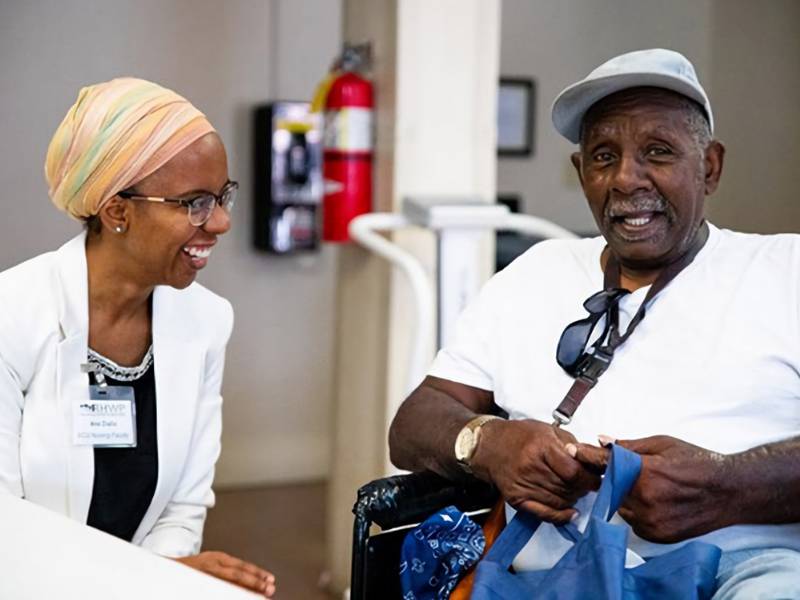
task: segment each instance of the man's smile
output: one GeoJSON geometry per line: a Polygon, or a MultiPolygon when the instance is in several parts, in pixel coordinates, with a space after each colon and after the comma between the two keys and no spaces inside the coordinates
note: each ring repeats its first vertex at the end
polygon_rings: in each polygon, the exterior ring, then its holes
{"type": "Polygon", "coordinates": [[[667,203],[660,195],[641,198],[628,198],[621,200],[611,200],[606,209],[606,221],[609,232],[626,242],[639,242],[664,234],[670,223],[667,203]]]}

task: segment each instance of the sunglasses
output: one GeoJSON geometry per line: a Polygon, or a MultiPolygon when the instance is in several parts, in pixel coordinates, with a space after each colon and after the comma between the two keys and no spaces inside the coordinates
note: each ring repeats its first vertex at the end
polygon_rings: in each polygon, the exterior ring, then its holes
{"type": "Polygon", "coordinates": [[[569,324],[562,333],[558,343],[556,357],[559,366],[572,377],[578,377],[594,354],[586,351],[586,347],[595,329],[603,316],[606,315],[604,330],[598,339],[596,352],[607,336],[612,324],[616,320],[611,318],[612,308],[616,307],[623,296],[630,292],[620,288],[604,289],[592,295],[583,304],[584,308],[589,312],[589,316],[569,324]]]}
{"type": "Polygon", "coordinates": [[[119,196],[126,199],[177,204],[187,208],[189,221],[193,226],[202,227],[210,218],[216,205],[220,206],[225,212],[230,213],[234,205],[239,184],[234,181],[228,181],[218,195],[210,192],[206,192],[190,198],[171,198],[140,195],[130,191],[118,191],[119,196]]]}

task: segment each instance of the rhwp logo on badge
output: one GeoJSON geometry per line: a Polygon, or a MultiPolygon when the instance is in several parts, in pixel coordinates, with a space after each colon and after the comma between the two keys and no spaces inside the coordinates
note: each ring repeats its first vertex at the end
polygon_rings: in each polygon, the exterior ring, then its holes
{"type": "Polygon", "coordinates": [[[119,403],[104,402],[102,403],[83,403],[79,405],[80,415],[117,415],[124,414],[126,410],[125,404],[119,403]]]}

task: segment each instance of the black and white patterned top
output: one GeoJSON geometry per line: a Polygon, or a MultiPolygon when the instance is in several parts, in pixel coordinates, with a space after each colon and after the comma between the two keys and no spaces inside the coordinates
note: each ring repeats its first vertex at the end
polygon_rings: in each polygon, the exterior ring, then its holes
{"type": "MultiPolygon", "coordinates": [[[[124,367],[90,349],[88,353],[89,363],[98,366],[108,385],[130,386],[134,389],[137,436],[137,446],[133,448],[94,448],[94,480],[92,497],[86,524],[125,540],[131,541],[152,500],[158,477],[157,419],[153,350],[151,346],[138,366],[124,367]]],[[[96,384],[95,373],[89,373],[90,384],[96,384]]]]}

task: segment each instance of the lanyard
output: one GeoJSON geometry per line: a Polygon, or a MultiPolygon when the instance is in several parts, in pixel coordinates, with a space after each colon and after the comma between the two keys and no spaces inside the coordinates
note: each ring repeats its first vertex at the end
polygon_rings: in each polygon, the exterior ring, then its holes
{"type": "MultiPolygon", "coordinates": [[[[652,301],[684,268],[690,264],[708,239],[709,231],[708,224],[703,222],[693,244],[684,255],[664,268],[650,288],[641,304],[631,320],[624,334],[619,334],[619,309],[616,302],[612,305],[606,315],[608,323],[607,330],[593,346],[594,352],[587,355],[583,364],[570,389],[552,414],[554,427],[559,427],[570,423],[575,412],[587,394],[596,384],[599,378],[608,368],[613,359],[615,350],[625,342],[645,317],[647,308],[652,301]]],[[[621,278],[620,265],[613,253],[609,251],[604,276],[604,289],[619,288],[621,278]]]]}

